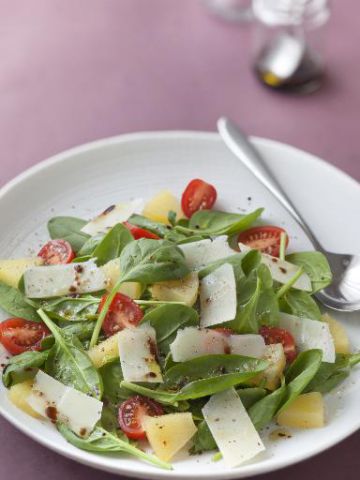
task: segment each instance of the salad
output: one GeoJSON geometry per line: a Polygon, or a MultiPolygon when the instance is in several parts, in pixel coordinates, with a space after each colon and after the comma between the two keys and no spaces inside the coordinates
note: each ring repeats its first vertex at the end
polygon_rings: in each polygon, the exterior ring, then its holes
{"type": "Polygon", "coordinates": [[[216,187],[196,178],[185,187],[180,203],[169,191],[161,192],[145,204],[140,199],[111,206],[90,220],[72,217],[54,217],[47,222],[50,239],[34,258],[0,260],[0,307],[11,317],[0,324],[0,359],[3,383],[8,389],[9,400],[28,415],[53,424],[67,441],[81,449],[97,453],[122,452],[166,469],[172,468],[170,462],[185,448],[193,455],[213,450],[215,460],[223,459],[226,466],[235,467],[255,457],[266,448],[259,433],[274,420],[280,427],[321,428],[325,423],[324,395],[341,383],[360,360],[360,353],[351,353],[349,340],[343,326],[321,310],[313,295],[331,283],[332,277],[326,258],[319,252],[288,252],[289,236],[283,228],[261,224],[262,208],[245,214],[220,211],[213,208],[217,198],[216,187]]]}

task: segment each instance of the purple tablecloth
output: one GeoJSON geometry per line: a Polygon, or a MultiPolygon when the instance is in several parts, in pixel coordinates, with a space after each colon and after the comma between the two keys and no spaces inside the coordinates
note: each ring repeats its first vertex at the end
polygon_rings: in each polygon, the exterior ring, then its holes
{"type": "MultiPolygon", "coordinates": [[[[290,143],[315,153],[360,179],[359,149],[360,75],[359,49],[360,31],[358,24],[360,5],[358,1],[334,2],[334,14],[328,29],[328,83],[317,93],[307,97],[292,97],[269,92],[257,83],[249,67],[250,28],[226,24],[208,16],[198,0],[31,0],[0,0],[0,149],[1,155],[0,184],[4,183],[26,168],[51,155],[75,145],[98,138],[134,131],[172,129],[213,130],[218,116],[225,114],[237,120],[249,133],[290,143]]],[[[41,447],[17,431],[4,420],[0,418],[0,478],[5,480],[33,479],[44,480],[116,478],[79,465],[41,447]]],[[[360,434],[356,434],[335,448],[304,463],[267,476],[268,480],[314,478],[315,473],[324,475],[327,480],[343,479],[354,480],[359,478],[359,458],[360,434]]]]}

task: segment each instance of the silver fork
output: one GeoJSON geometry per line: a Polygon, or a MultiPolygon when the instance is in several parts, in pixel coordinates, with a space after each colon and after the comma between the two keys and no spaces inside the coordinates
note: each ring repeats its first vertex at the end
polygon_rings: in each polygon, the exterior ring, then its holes
{"type": "Polygon", "coordinates": [[[316,250],[321,252],[326,256],[333,274],[333,280],[330,286],[315,294],[319,301],[328,307],[336,310],[349,312],[360,310],[360,256],[356,255],[335,253],[326,251],[317,239],[312,231],[283,190],[266,165],[261,156],[245,135],[233,122],[223,116],[217,123],[219,133],[226,145],[232,152],[277,199],[296,221],[306,234],[316,250]]]}

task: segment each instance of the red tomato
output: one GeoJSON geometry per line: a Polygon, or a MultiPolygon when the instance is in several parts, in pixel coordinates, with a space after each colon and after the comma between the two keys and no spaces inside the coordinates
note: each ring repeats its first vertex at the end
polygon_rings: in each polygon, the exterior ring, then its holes
{"type": "Polygon", "coordinates": [[[295,341],[292,335],[287,330],[276,327],[262,326],[259,331],[260,335],[262,335],[267,345],[272,344],[281,343],[283,346],[285,355],[288,362],[290,363],[296,358],[297,354],[296,350],[295,341]]]}
{"type": "MultiPolygon", "coordinates": [[[[284,229],[274,226],[261,226],[257,227],[254,227],[240,233],[238,237],[238,241],[254,249],[260,250],[261,252],[277,257],[279,256],[280,244],[280,239],[281,233],[286,233],[284,229]]],[[[288,237],[286,234],[286,248],[288,245],[288,237]]]]}
{"type": "Polygon", "coordinates": [[[164,414],[162,406],[155,401],[149,398],[138,395],[131,397],[119,405],[118,419],[120,427],[129,439],[139,439],[146,438],[145,432],[142,426],[142,421],[145,416],[160,416],[164,414]]]}
{"type": "Polygon", "coordinates": [[[19,318],[11,318],[0,323],[0,341],[5,348],[14,356],[29,350],[40,350],[41,341],[51,333],[44,324],[26,320],[19,318]]]}
{"type": "Polygon", "coordinates": [[[75,254],[71,247],[70,243],[65,240],[59,239],[48,241],[42,248],[37,255],[45,260],[45,265],[64,264],[70,263],[75,257],[75,254]]]}
{"type": "MultiPolygon", "coordinates": [[[[136,327],[143,317],[143,312],[139,306],[129,297],[120,293],[116,293],[115,297],[111,303],[103,323],[102,328],[107,337],[111,336],[123,329],[129,327],[136,327]]],[[[104,295],[101,300],[98,311],[99,312],[101,311],[108,296],[104,295]]]]}
{"type": "Polygon", "coordinates": [[[123,222],[123,224],[130,232],[134,238],[136,240],[142,238],[157,239],[161,238],[160,237],[153,233],[149,231],[136,226],[131,224],[128,222],[123,222]]]}
{"type": "Polygon", "coordinates": [[[181,201],[182,209],[186,216],[190,218],[196,211],[204,209],[211,209],[215,202],[217,197],[217,192],[214,186],[211,185],[200,179],[194,179],[188,184],[183,193],[181,201]]]}

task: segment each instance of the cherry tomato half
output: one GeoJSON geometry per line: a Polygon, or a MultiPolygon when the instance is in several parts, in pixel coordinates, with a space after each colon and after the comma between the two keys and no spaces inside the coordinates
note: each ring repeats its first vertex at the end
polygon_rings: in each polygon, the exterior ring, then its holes
{"type": "MultiPolygon", "coordinates": [[[[136,327],[143,317],[143,312],[139,306],[129,297],[120,293],[116,293],[115,297],[111,303],[103,323],[102,329],[107,337],[111,336],[123,329],[129,327],[136,327]]],[[[104,295],[101,300],[98,311],[99,312],[101,311],[108,296],[104,295]]]]}
{"type": "MultiPolygon", "coordinates": [[[[240,233],[238,237],[238,241],[254,249],[260,250],[261,252],[277,257],[279,256],[280,248],[280,239],[281,233],[286,233],[284,229],[276,226],[257,226],[259,227],[254,227],[240,233]]],[[[288,245],[288,235],[286,235],[286,248],[288,245]]]]}
{"type": "Polygon", "coordinates": [[[38,254],[38,256],[44,259],[45,265],[66,264],[71,262],[75,258],[75,254],[71,247],[70,243],[65,240],[60,239],[56,239],[48,242],[42,247],[38,254]]]}
{"type": "Polygon", "coordinates": [[[146,438],[145,432],[142,426],[142,423],[144,416],[160,416],[164,414],[162,406],[155,401],[147,397],[137,395],[132,397],[131,397],[119,405],[118,419],[120,427],[129,439],[139,439],[146,438]]]}
{"type": "Polygon", "coordinates": [[[40,350],[41,341],[51,333],[44,324],[36,322],[25,320],[21,318],[11,318],[0,323],[0,341],[5,348],[14,356],[29,350],[40,350]]]}
{"type": "Polygon", "coordinates": [[[290,363],[296,358],[297,354],[296,350],[295,341],[292,335],[287,330],[276,327],[262,326],[259,331],[260,335],[262,335],[267,345],[271,344],[282,343],[284,351],[287,361],[290,363]]]}
{"type": "Polygon", "coordinates": [[[134,238],[136,240],[142,238],[154,239],[158,239],[161,238],[157,235],[149,231],[136,226],[131,224],[128,222],[123,222],[123,224],[130,232],[134,238]]]}
{"type": "Polygon", "coordinates": [[[182,195],[181,203],[182,209],[185,215],[189,218],[193,215],[196,211],[204,209],[211,209],[215,202],[217,197],[217,192],[214,186],[200,179],[192,179],[185,189],[182,195]]]}

